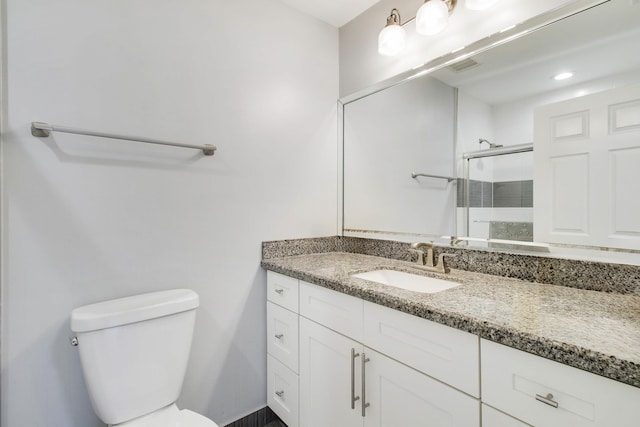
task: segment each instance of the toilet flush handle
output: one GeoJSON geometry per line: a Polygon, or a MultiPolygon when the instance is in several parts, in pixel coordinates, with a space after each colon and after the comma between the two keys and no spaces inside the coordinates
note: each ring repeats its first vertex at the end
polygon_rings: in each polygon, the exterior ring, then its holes
{"type": "Polygon", "coordinates": [[[77,336],[76,338],[75,336],[70,339],[70,344],[73,346],[78,346],[79,342],[77,336]]]}

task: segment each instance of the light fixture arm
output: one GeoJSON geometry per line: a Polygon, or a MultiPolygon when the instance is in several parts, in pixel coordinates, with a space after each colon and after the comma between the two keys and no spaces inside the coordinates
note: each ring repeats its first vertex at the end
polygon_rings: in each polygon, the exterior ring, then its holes
{"type": "MultiPolygon", "coordinates": [[[[457,5],[457,0],[443,0],[444,2],[447,6],[449,10],[449,15],[451,15],[457,5]]],[[[431,0],[427,0],[425,2],[429,1],[431,0]]]]}
{"type": "Polygon", "coordinates": [[[393,8],[388,18],[387,17],[387,22],[386,26],[395,25],[399,25],[401,26],[405,25],[401,23],[401,19],[399,11],[397,8],[393,8]]]}

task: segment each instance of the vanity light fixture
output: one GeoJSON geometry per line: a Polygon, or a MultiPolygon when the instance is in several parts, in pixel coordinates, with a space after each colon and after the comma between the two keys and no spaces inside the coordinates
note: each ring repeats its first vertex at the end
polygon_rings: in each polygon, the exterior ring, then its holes
{"type": "MultiPolygon", "coordinates": [[[[459,0],[425,0],[423,5],[418,10],[416,16],[402,23],[398,9],[394,8],[387,19],[387,25],[380,31],[378,39],[378,53],[385,56],[393,56],[398,54],[404,49],[406,42],[406,32],[403,26],[415,20],[416,24],[416,32],[422,35],[434,35],[442,31],[448,24],[449,17],[453,12],[459,0]]],[[[464,0],[467,8],[473,10],[481,10],[490,7],[500,0],[464,0]]]]}
{"type": "Polygon", "coordinates": [[[387,56],[393,56],[399,53],[404,49],[406,42],[406,30],[402,27],[400,15],[398,10],[393,8],[390,15],[387,19],[387,24],[383,30],[379,33],[378,42],[378,51],[380,55],[387,56]]]}
{"type": "Polygon", "coordinates": [[[448,22],[449,16],[453,11],[457,3],[457,0],[426,0],[424,4],[418,9],[416,17],[416,31],[422,35],[433,35],[439,33],[447,26],[448,22]]]}
{"type": "Polygon", "coordinates": [[[554,76],[553,79],[557,81],[565,80],[570,78],[574,75],[573,74],[572,72],[563,72],[554,76]]]}

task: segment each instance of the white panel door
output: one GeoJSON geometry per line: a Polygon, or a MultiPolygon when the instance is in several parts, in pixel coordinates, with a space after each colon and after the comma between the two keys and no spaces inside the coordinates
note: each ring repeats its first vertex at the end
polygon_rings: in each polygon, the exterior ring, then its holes
{"type": "Polygon", "coordinates": [[[636,197],[633,191],[640,179],[640,85],[632,85],[560,102],[538,108],[534,116],[534,237],[535,241],[635,249],[640,248],[640,197],[636,197]]]}
{"type": "Polygon", "coordinates": [[[478,427],[480,423],[480,402],[476,399],[370,349],[365,346],[364,353],[369,361],[364,365],[365,390],[364,397],[369,406],[365,410],[364,427],[397,427],[401,426],[422,427],[442,426],[453,427],[478,427]]]}
{"type": "Polygon", "coordinates": [[[305,318],[300,317],[300,427],[326,427],[330,426],[341,427],[362,426],[361,403],[357,385],[361,384],[360,371],[360,361],[362,350],[361,344],[305,318]],[[352,357],[352,349],[358,356],[352,357]],[[352,406],[353,397],[358,398],[352,406]]]}

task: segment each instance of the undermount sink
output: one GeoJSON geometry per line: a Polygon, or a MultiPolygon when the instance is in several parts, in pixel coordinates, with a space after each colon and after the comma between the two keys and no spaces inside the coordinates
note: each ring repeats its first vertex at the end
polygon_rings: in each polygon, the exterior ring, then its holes
{"type": "Polygon", "coordinates": [[[353,277],[403,289],[417,292],[428,293],[436,293],[462,285],[459,283],[410,273],[400,271],[385,269],[381,269],[350,275],[353,277]]]}

